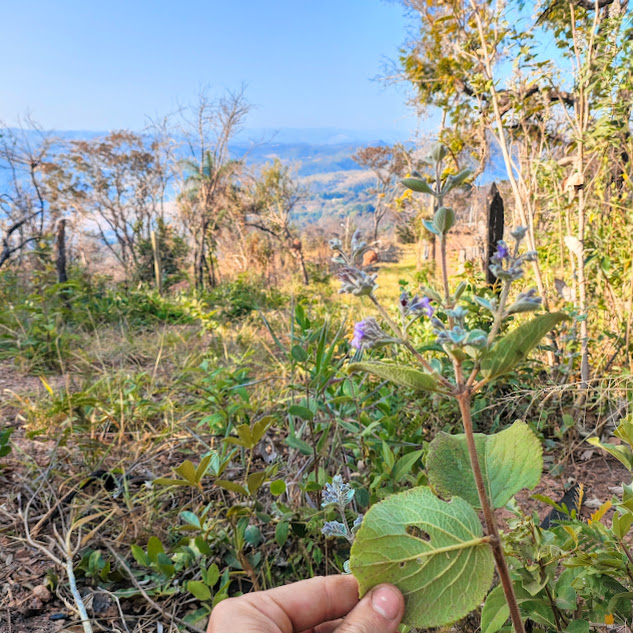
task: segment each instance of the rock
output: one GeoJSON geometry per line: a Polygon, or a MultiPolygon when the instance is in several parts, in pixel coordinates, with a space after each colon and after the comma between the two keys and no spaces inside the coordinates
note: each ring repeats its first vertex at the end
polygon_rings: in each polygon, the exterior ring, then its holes
{"type": "Polygon", "coordinates": [[[37,585],[32,589],[32,593],[34,597],[45,603],[51,600],[52,595],[48,589],[45,585],[37,585]]]}

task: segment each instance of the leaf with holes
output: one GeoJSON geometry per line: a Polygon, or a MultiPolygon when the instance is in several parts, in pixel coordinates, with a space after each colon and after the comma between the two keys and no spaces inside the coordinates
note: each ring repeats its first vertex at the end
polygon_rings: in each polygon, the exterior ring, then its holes
{"type": "Polygon", "coordinates": [[[520,362],[526,358],[530,351],[536,347],[544,336],[553,328],[562,321],[569,320],[568,316],[563,313],[548,313],[537,317],[521,325],[496,342],[489,352],[482,358],[481,371],[484,377],[490,380],[510,371],[520,362]]]}
{"type": "MultiPolygon", "coordinates": [[[[523,421],[517,421],[509,428],[489,436],[478,434],[474,435],[481,470],[490,501],[495,508],[503,507],[513,495],[523,488],[533,489],[540,481],[543,465],[541,444],[529,427],[523,421]]],[[[430,444],[428,457],[426,463],[429,481],[441,495],[449,497],[456,496],[463,498],[475,507],[479,509],[480,503],[469,456],[465,434],[451,435],[439,433],[430,444]]]]}
{"type": "Polygon", "coordinates": [[[458,620],[480,604],[489,588],[492,581],[494,565],[492,553],[474,509],[462,499],[455,498],[450,502],[439,500],[428,487],[418,487],[392,496],[370,508],[365,517],[352,547],[350,564],[352,573],[358,579],[361,596],[379,583],[392,583],[401,590],[405,598],[404,624],[421,628],[440,626],[458,620]]]}

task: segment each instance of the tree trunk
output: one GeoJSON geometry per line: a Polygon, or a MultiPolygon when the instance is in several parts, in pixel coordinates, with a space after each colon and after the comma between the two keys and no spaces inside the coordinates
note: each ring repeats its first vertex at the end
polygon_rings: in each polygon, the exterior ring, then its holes
{"type": "Polygon", "coordinates": [[[490,269],[491,258],[496,251],[498,241],[503,240],[504,228],[504,203],[495,182],[490,186],[490,191],[487,200],[487,239],[485,257],[485,271],[487,284],[492,287],[496,284],[497,278],[490,269]]]}
{"type": "Polygon", "coordinates": [[[68,279],[67,272],[66,246],[65,235],[65,230],[66,220],[61,218],[58,223],[56,239],[56,267],[58,284],[66,283],[68,279]]]}
{"type": "Polygon", "coordinates": [[[155,280],[156,289],[158,290],[159,294],[162,294],[162,279],[160,257],[159,247],[156,235],[156,233],[153,229],[151,232],[151,242],[152,246],[155,280]]]}

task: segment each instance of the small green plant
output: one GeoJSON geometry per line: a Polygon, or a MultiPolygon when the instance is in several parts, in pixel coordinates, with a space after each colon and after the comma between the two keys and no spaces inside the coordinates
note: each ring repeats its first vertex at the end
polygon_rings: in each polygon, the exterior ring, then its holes
{"type": "MultiPolygon", "coordinates": [[[[12,448],[10,440],[10,437],[14,430],[13,428],[5,428],[0,431],[0,458],[8,456],[11,452],[12,448]]],[[[2,464],[0,462],[0,469],[2,468],[2,464]]]]}
{"type": "Polygon", "coordinates": [[[536,252],[521,253],[521,244],[528,230],[521,227],[512,232],[513,244],[499,243],[490,265],[501,286],[497,297],[472,296],[468,304],[461,298],[468,284],[463,282],[452,292],[449,285],[447,261],[447,234],[455,223],[455,212],[444,204],[445,196],[468,179],[471,172],[446,173],[442,166],[448,150],[438,144],[427,159],[434,169],[433,185],[416,172],[402,182],[408,188],[434,197],[435,213],[432,221],[425,221],[425,227],[439,239],[443,285],[440,291],[425,287],[423,297],[403,291],[398,302],[399,323],[375,297],[376,275],[364,272],[360,263],[367,246],[356,232],[348,254],[338,239],[330,242],[340,265],[341,292],[369,299],[390,331],[385,331],[381,322],[371,316],[356,324],[352,344],[360,352],[387,345],[402,345],[415,361],[407,365],[373,361],[353,362],[348,372],[366,372],[409,389],[455,399],[460,409],[464,433],[453,437],[442,433],[431,442],[426,467],[431,487],[420,487],[393,495],[370,508],[352,545],[350,567],[364,593],[379,582],[390,582],[400,587],[407,599],[403,623],[419,627],[436,627],[457,620],[479,605],[491,586],[495,566],[516,633],[524,633],[523,617],[503,549],[494,509],[504,506],[521,488],[532,488],[539,482],[542,466],[540,442],[524,422],[518,422],[508,429],[490,436],[474,433],[471,408],[474,395],[490,382],[514,370],[549,331],[568,317],[559,313],[540,315],[502,334],[503,325],[518,314],[539,310],[541,301],[533,290],[521,293],[510,303],[511,285],[523,276],[523,262],[535,260],[536,252]],[[436,338],[435,354],[422,355],[411,342],[409,330],[422,316],[431,320],[436,338]],[[472,327],[471,312],[478,310],[489,315],[472,327]],[[447,365],[440,360],[442,354],[450,360],[452,378],[445,374],[447,365]],[[483,512],[487,532],[484,536],[476,510],[483,512]],[[436,492],[451,500],[446,502],[436,496],[436,492]]]}

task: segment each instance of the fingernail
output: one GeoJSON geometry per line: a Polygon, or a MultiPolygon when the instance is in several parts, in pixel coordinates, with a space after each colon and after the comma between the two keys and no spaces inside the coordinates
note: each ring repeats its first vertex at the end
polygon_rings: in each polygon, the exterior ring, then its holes
{"type": "Polygon", "coordinates": [[[372,607],[375,611],[387,620],[394,620],[398,616],[400,609],[401,599],[393,589],[388,586],[382,586],[377,588],[373,591],[371,599],[372,607]]]}

